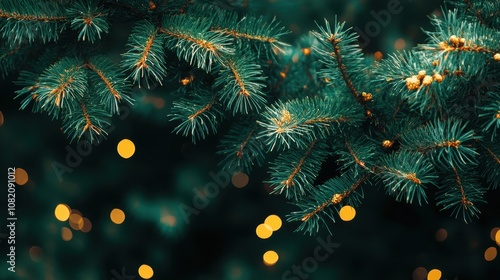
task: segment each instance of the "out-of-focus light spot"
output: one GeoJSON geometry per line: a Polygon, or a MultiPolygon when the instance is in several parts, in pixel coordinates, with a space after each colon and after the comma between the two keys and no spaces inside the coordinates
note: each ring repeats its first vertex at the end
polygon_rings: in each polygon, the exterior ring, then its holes
{"type": "Polygon", "coordinates": [[[4,117],[2,112],[0,110],[0,125],[1,127],[4,123],[4,117]]]}
{"type": "Polygon", "coordinates": [[[490,238],[494,241],[496,241],[496,235],[497,233],[500,229],[499,227],[494,227],[490,232],[490,238]]]}
{"type": "Polygon", "coordinates": [[[438,269],[433,269],[428,273],[427,278],[429,280],[440,280],[442,275],[442,272],[438,269]]]}
{"type": "Polygon", "coordinates": [[[168,225],[172,227],[176,225],[176,220],[175,216],[174,216],[170,214],[164,214],[163,216],[162,214],[161,221],[162,223],[168,225]]]}
{"type": "Polygon", "coordinates": [[[339,214],[340,218],[344,221],[349,221],[353,220],[356,215],[356,211],[353,207],[349,205],[345,205],[340,209],[339,214]]]}
{"type": "Polygon", "coordinates": [[[62,239],[65,241],[68,241],[72,239],[73,235],[72,231],[70,231],[72,230],[66,227],[63,227],[61,230],[62,239]]]}
{"type": "Polygon", "coordinates": [[[272,235],[273,231],[271,227],[272,226],[270,226],[266,224],[259,224],[261,225],[257,226],[256,231],[257,236],[262,239],[266,239],[270,237],[272,235]]]}
{"type": "Polygon", "coordinates": [[[233,175],[231,180],[233,185],[238,188],[242,188],[246,186],[248,184],[249,180],[249,176],[246,174],[242,172],[238,172],[233,175]]]}
{"type": "Polygon", "coordinates": [[[270,215],[265,219],[264,224],[268,225],[273,229],[271,230],[276,231],[280,229],[282,225],[282,221],[279,216],[272,214],[274,215],[270,215]]]}
{"type": "Polygon", "coordinates": [[[150,265],[144,264],[142,264],[138,269],[138,273],[141,278],[146,279],[150,279],[154,274],[154,272],[150,265]]]}
{"type": "Polygon", "coordinates": [[[92,229],[92,225],[91,221],[87,218],[85,218],[87,217],[83,218],[83,225],[81,229],[80,230],[85,233],[87,233],[92,229]]]}
{"type": "Polygon", "coordinates": [[[16,184],[21,185],[23,185],[27,183],[28,179],[29,179],[28,174],[24,169],[20,168],[17,167],[15,170],[15,180],[16,184]]]}
{"type": "Polygon", "coordinates": [[[405,48],[406,44],[405,40],[402,38],[400,38],[396,40],[394,44],[394,49],[397,50],[403,50],[405,48]]]}
{"type": "Polygon", "coordinates": [[[124,222],[125,218],[125,214],[121,209],[115,208],[111,211],[110,216],[110,218],[113,223],[117,224],[121,224],[124,222]]]}
{"type": "Polygon", "coordinates": [[[498,246],[499,245],[500,247],[500,230],[496,232],[495,236],[495,240],[498,246]]]}
{"type": "Polygon", "coordinates": [[[123,139],[118,143],[117,148],[118,153],[122,158],[127,159],[131,157],[132,157],[135,152],[135,145],[131,140],[127,139],[123,139]]]}
{"type": "Polygon", "coordinates": [[[29,250],[30,258],[35,262],[40,262],[42,259],[43,254],[43,250],[40,247],[36,246],[31,246],[29,250]]]}
{"type": "Polygon", "coordinates": [[[495,259],[497,255],[497,249],[494,247],[490,247],[485,250],[484,257],[486,261],[491,261],[495,259]]]}
{"type": "Polygon", "coordinates": [[[75,230],[80,230],[83,228],[84,222],[83,217],[78,213],[72,213],[69,218],[69,223],[71,228],[75,230]]]}
{"type": "Polygon", "coordinates": [[[439,242],[445,241],[447,238],[448,234],[446,229],[440,228],[442,229],[437,230],[435,236],[436,240],[439,242]]]}
{"type": "Polygon", "coordinates": [[[378,51],[374,53],[374,58],[376,61],[380,61],[383,57],[383,53],[379,51],[378,51]]]}
{"type": "Polygon", "coordinates": [[[274,265],[278,261],[279,257],[277,253],[274,251],[270,250],[270,251],[265,252],[263,256],[263,260],[265,265],[270,266],[274,265]]]}
{"type": "Polygon", "coordinates": [[[62,222],[67,221],[70,216],[70,208],[68,205],[64,204],[58,204],[55,209],[54,212],[55,218],[62,222]]]}
{"type": "Polygon", "coordinates": [[[413,272],[412,276],[412,280],[425,280],[428,272],[427,273],[427,269],[423,267],[417,267],[413,272]]]}
{"type": "Polygon", "coordinates": [[[302,51],[305,56],[309,56],[311,53],[311,48],[303,48],[302,51]]]}

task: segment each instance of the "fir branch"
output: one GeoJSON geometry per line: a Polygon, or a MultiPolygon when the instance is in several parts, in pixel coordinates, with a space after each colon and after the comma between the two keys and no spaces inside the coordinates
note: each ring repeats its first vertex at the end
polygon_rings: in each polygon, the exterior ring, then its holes
{"type": "Polygon", "coordinates": [[[108,113],[115,114],[119,114],[119,109],[118,104],[123,101],[129,105],[133,105],[133,100],[130,96],[130,86],[126,81],[125,77],[116,69],[118,69],[110,59],[104,56],[97,56],[92,58],[83,65],[92,72],[93,81],[96,89],[99,102],[108,113]]]}
{"type": "Polygon", "coordinates": [[[107,132],[103,129],[111,125],[109,122],[110,114],[100,108],[100,106],[93,101],[91,97],[85,97],[80,102],[79,106],[64,117],[63,124],[63,132],[67,134],[71,141],[78,140],[84,135],[87,142],[86,146],[100,141],[99,140],[107,135],[107,132]]]}
{"type": "Polygon", "coordinates": [[[177,16],[165,17],[162,23],[162,27],[159,31],[167,36],[167,47],[176,52],[178,57],[185,60],[192,65],[210,72],[213,62],[223,63],[222,57],[226,55],[230,55],[234,54],[234,49],[230,46],[232,45],[231,38],[227,36],[210,30],[209,22],[203,19],[198,19],[185,15],[175,15],[177,16]]]}
{"type": "Polygon", "coordinates": [[[167,73],[165,58],[165,51],[163,45],[165,38],[164,34],[158,34],[158,29],[150,21],[141,21],[133,29],[128,41],[129,50],[123,55],[122,67],[128,70],[132,70],[128,77],[141,86],[141,79],[144,78],[147,86],[149,89],[149,80],[153,79],[161,85],[163,80],[167,73]]]}
{"type": "Polygon", "coordinates": [[[80,30],[78,37],[78,40],[88,41],[94,43],[97,39],[101,39],[101,33],[108,33],[109,27],[109,23],[107,20],[107,16],[108,12],[104,10],[97,6],[97,2],[93,1],[87,2],[80,2],[76,2],[72,8],[68,9],[68,11],[73,18],[71,21],[71,28],[74,30],[80,30]]]}
{"type": "Polygon", "coordinates": [[[214,85],[216,87],[222,87],[219,92],[221,101],[225,103],[227,110],[232,109],[233,115],[237,113],[243,113],[247,114],[253,111],[258,111],[265,105],[266,101],[264,92],[261,90],[265,87],[264,83],[265,77],[261,68],[260,65],[254,63],[255,60],[252,56],[245,56],[225,59],[224,66],[220,71],[214,85]]]}

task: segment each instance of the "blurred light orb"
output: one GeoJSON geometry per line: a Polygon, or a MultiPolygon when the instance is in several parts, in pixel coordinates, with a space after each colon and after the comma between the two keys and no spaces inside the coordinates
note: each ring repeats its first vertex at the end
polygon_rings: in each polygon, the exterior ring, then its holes
{"type": "Polygon", "coordinates": [[[117,148],[118,153],[122,158],[127,159],[133,156],[135,152],[135,145],[131,140],[127,139],[123,139],[118,143],[117,148]]]}

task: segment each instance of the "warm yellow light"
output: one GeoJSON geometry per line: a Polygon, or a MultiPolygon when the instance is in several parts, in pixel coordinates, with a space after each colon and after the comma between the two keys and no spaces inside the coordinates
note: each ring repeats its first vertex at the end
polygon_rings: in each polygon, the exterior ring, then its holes
{"type": "Polygon", "coordinates": [[[249,179],[248,175],[242,172],[238,172],[233,175],[231,180],[233,185],[238,188],[242,188],[246,186],[248,184],[249,180],[249,179]]]}
{"type": "Polygon", "coordinates": [[[435,236],[436,240],[439,242],[445,241],[447,238],[447,236],[448,234],[446,229],[440,228],[442,229],[437,230],[435,236]]]}
{"type": "Polygon", "coordinates": [[[81,229],[80,230],[85,233],[89,232],[92,228],[92,224],[90,220],[89,219],[85,217],[84,219],[83,217],[83,225],[81,229]]]}
{"type": "Polygon", "coordinates": [[[280,229],[282,225],[282,221],[279,216],[272,214],[274,215],[270,215],[265,219],[264,224],[270,225],[269,226],[273,229],[271,230],[276,231],[280,229]]]}
{"type": "Polygon", "coordinates": [[[127,159],[131,157],[132,157],[135,152],[135,146],[133,142],[131,140],[127,139],[123,139],[118,143],[117,148],[118,154],[123,158],[127,159]]]}
{"type": "Polygon", "coordinates": [[[57,219],[62,222],[67,221],[70,216],[70,207],[65,204],[58,204],[55,209],[54,214],[56,218],[57,219]]]}
{"type": "Polygon", "coordinates": [[[495,240],[498,246],[499,245],[500,247],[500,230],[496,232],[495,236],[495,240]]]}
{"type": "Polygon", "coordinates": [[[144,264],[140,266],[138,270],[139,276],[143,278],[144,279],[149,279],[153,276],[154,272],[152,268],[148,265],[146,264],[144,264]]]}
{"type": "Polygon", "coordinates": [[[16,168],[15,171],[15,180],[16,184],[21,185],[23,185],[27,183],[28,179],[29,179],[28,174],[24,169],[20,168],[16,168]]]}
{"type": "Polygon", "coordinates": [[[257,226],[256,231],[257,236],[262,239],[266,239],[270,237],[272,235],[273,231],[271,227],[272,226],[270,226],[266,224],[259,224],[261,225],[257,226]]]}
{"type": "Polygon", "coordinates": [[[495,240],[496,233],[500,230],[500,228],[499,227],[494,227],[490,232],[490,237],[494,242],[495,240]]]}
{"type": "Polygon", "coordinates": [[[356,211],[352,206],[346,205],[340,209],[339,214],[340,218],[344,221],[349,221],[353,220],[356,215],[356,211]]]}
{"type": "Polygon", "coordinates": [[[494,247],[490,247],[485,250],[484,257],[486,261],[491,261],[495,259],[497,255],[497,249],[494,247]]]}
{"type": "Polygon", "coordinates": [[[277,253],[274,251],[270,250],[270,251],[265,252],[263,256],[263,260],[265,265],[270,266],[274,265],[278,261],[279,257],[277,253]]]}
{"type": "Polygon", "coordinates": [[[427,278],[429,280],[440,280],[442,275],[442,272],[438,269],[433,269],[428,273],[427,278]]]}
{"type": "Polygon", "coordinates": [[[62,239],[65,241],[68,241],[72,239],[73,235],[71,229],[67,228],[68,227],[63,227],[61,230],[62,239]]]}
{"type": "Polygon", "coordinates": [[[125,218],[125,214],[121,209],[115,208],[111,211],[110,215],[110,219],[111,219],[113,223],[117,224],[121,224],[124,222],[125,218]]]}
{"type": "Polygon", "coordinates": [[[84,222],[83,217],[78,213],[72,213],[69,218],[69,223],[71,228],[75,230],[80,230],[83,228],[84,222]]]}

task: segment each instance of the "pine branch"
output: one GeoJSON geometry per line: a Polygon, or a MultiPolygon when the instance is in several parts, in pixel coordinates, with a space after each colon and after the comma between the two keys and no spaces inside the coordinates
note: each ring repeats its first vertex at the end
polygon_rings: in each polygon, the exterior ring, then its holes
{"type": "Polygon", "coordinates": [[[108,12],[98,7],[96,1],[85,2],[79,1],[74,4],[72,8],[68,9],[69,15],[73,18],[71,21],[71,28],[74,30],[80,30],[78,37],[78,40],[88,41],[94,43],[97,39],[101,39],[101,33],[108,33],[109,27],[109,23],[107,17],[108,12]]]}

